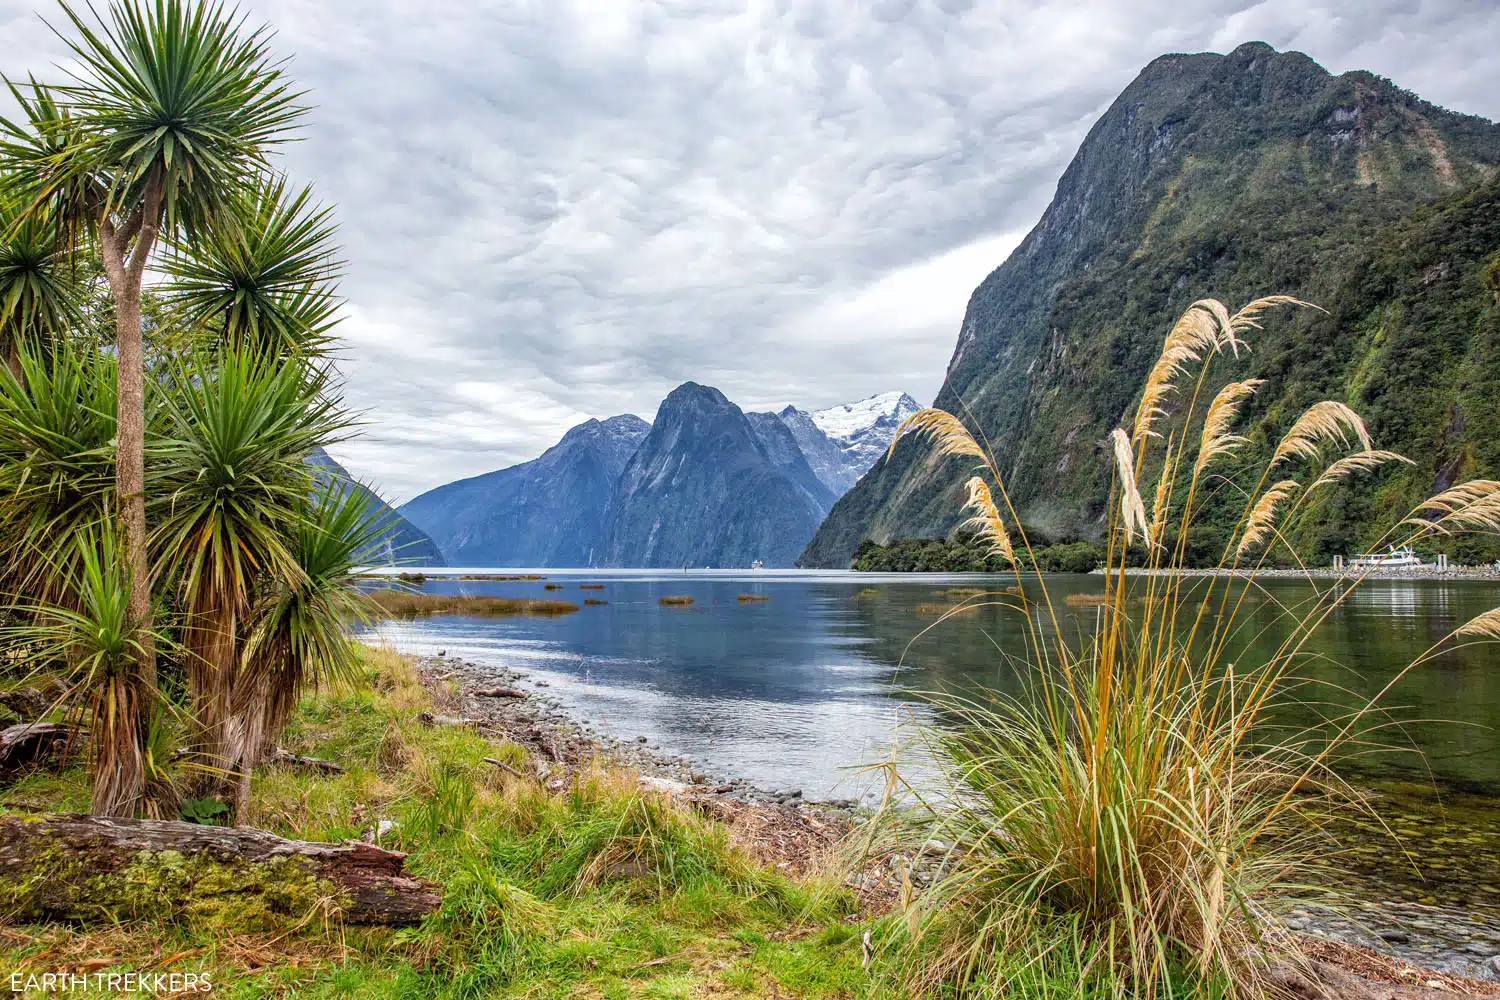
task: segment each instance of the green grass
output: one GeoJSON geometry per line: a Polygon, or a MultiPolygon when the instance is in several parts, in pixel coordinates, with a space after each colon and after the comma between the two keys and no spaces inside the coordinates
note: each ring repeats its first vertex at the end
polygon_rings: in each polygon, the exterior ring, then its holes
{"type": "MultiPolygon", "coordinates": [[[[592,766],[560,790],[516,778],[482,760],[496,757],[523,771],[529,766],[522,748],[461,729],[422,727],[417,713],[438,708],[404,659],[371,651],[360,684],[307,697],[280,740],[285,748],[338,761],[348,773],[317,778],[271,767],[257,772],[246,822],[288,837],[316,840],[358,838],[382,818],[398,823],[382,845],[409,852],[408,871],[445,884],[443,909],[420,926],[396,929],[325,926],[318,920],[268,933],[184,921],[170,926],[14,926],[0,929],[0,964],[13,971],[75,969],[88,959],[112,959],[121,971],[166,958],[163,969],[209,973],[221,997],[382,997],[854,997],[864,988],[859,927],[844,922],[856,905],[847,895],[816,880],[796,881],[756,864],[732,844],[726,827],[641,789],[630,773],[592,766]]],[[[0,793],[0,810],[87,809],[88,779],[80,761],[59,774],[32,773],[0,793]]]]}

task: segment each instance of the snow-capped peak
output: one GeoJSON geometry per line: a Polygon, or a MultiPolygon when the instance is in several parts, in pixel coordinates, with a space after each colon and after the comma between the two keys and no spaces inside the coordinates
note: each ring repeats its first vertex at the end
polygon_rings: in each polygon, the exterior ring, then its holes
{"type": "Polygon", "coordinates": [[[889,427],[891,434],[905,418],[920,410],[920,405],[905,392],[892,391],[874,395],[858,401],[812,412],[809,417],[826,436],[840,444],[849,444],[876,426],[889,427]]]}

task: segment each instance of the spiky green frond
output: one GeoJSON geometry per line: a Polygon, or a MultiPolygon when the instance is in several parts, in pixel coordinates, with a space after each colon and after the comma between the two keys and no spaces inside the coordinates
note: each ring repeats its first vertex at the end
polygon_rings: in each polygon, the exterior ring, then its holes
{"type": "Polygon", "coordinates": [[[61,7],[75,34],[58,33],[72,55],[72,83],[55,89],[78,125],[85,162],[106,179],[108,208],[127,216],[142,199],[148,182],[154,175],[160,180],[164,228],[194,230],[209,223],[229,195],[266,167],[269,149],[289,139],[291,130],[305,111],[278,64],[269,56],[269,30],[249,27],[245,16],[217,2],[191,3],[184,0],[116,0],[103,15],[89,7],[86,15],[65,2],[61,7]]]}
{"type": "Polygon", "coordinates": [[[265,176],[256,187],[237,194],[223,213],[193,241],[173,239],[161,267],[168,277],[162,290],[169,297],[172,311],[182,328],[204,332],[224,343],[245,345],[278,354],[314,352],[326,343],[337,305],[334,289],[341,267],[334,245],[336,230],[329,207],[316,205],[308,187],[291,193],[284,178],[265,176]]]}

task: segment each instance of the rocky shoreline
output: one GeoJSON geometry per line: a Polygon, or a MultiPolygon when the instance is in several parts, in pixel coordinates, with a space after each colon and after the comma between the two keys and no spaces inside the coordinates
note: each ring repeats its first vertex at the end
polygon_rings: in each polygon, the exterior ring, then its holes
{"type": "MultiPolygon", "coordinates": [[[[442,713],[427,720],[433,725],[472,725],[529,749],[538,780],[557,791],[565,787],[571,774],[599,760],[635,770],[644,786],[677,797],[724,822],[760,862],[791,872],[805,872],[827,855],[862,818],[854,800],[808,801],[799,789],[767,790],[734,776],[710,774],[699,761],[667,754],[641,737],[620,740],[570,716],[561,701],[548,693],[548,683],[511,668],[441,655],[416,658],[417,670],[442,713]]],[[[1296,906],[1287,924],[1292,931],[1326,941],[1339,950],[1336,962],[1368,978],[1466,995],[1500,995],[1500,964],[1500,923],[1478,915],[1405,901],[1360,901],[1337,913],[1318,906],[1296,906]]],[[[919,887],[935,878],[940,858],[882,858],[849,876],[849,884],[863,900],[881,909],[891,904],[899,891],[902,868],[919,887]]]]}

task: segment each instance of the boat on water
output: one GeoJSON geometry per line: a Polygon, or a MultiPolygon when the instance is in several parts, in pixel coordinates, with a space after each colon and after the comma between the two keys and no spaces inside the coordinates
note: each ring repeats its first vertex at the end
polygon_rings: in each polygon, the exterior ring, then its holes
{"type": "Polygon", "coordinates": [[[1392,547],[1384,553],[1366,553],[1355,556],[1348,563],[1348,570],[1354,572],[1377,569],[1412,569],[1427,566],[1416,554],[1410,546],[1392,547]]]}

